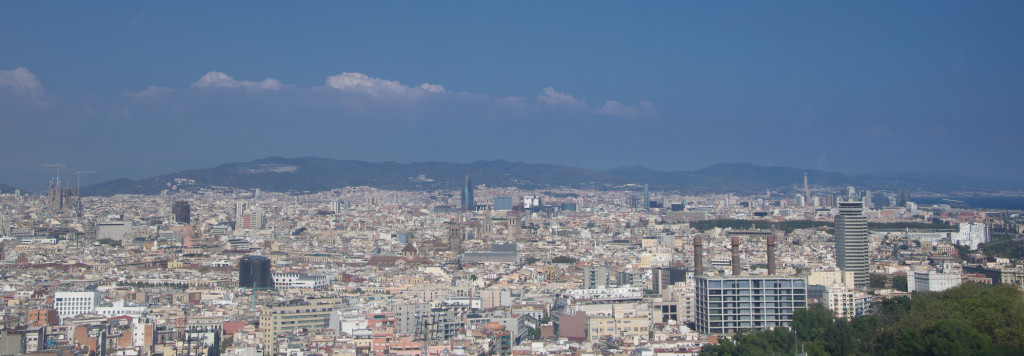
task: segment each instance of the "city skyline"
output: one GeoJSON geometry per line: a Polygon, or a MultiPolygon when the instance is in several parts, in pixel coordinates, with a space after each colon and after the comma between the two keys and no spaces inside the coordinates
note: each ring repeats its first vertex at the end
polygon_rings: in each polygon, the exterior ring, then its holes
{"type": "MultiPolygon", "coordinates": [[[[660,355],[705,350],[718,355],[726,341],[787,354],[794,344],[770,345],[747,339],[751,335],[782,335],[775,343],[793,338],[796,329],[807,348],[835,349],[834,335],[862,335],[866,341],[854,346],[865,354],[887,354],[895,338],[900,344],[931,340],[942,331],[931,324],[955,322],[972,335],[997,335],[980,343],[954,342],[975,349],[1019,350],[1024,344],[1008,330],[1018,330],[1024,270],[1021,265],[1022,212],[945,203],[929,204],[902,193],[846,189],[838,197],[836,190],[805,189],[794,183],[788,194],[684,194],[649,189],[651,205],[640,204],[640,184],[635,191],[545,187],[534,190],[480,185],[471,190],[476,204],[469,212],[457,208],[464,197],[457,186],[447,190],[391,190],[360,186],[290,194],[254,189],[212,188],[147,195],[91,196],[56,205],[51,196],[0,193],[0,270],[6,304],[3,311],[18,326],[0,335],[4,354],[24,354],[39,350],[118,350],[150,355],[185,350],[190,354],[243,353],[285,354],[316,349],[355,355],[369,349],[399,351],[430,350],[472,354],[572,354],[607,349],[609,338],[623,351],[656,349],[660,355]],[[821,336],[806,333],[808,314],[819,323],[848,323],[847,331],[829,326],[821,336]],[[909,304],[896,315],[886,305],[909,304]],[[961,302],[987,306],[965,311],[961,302]],[[919,330],[921,336],[904,337],[907,329],[919,330]],[[880,318],[893,318],[896,322],[877,324],[880,318]],[[919,305],[945,299],[940,305],[919,305]]],[[[461,175],[462,190],[474,185],[461,175]]]]}
{"type": "Polygon", "coordinates": [[[0,266],[0,355],[565,355],[770,355],[1024,354],[1024,166],[1016,164],[1024,151],[1024,49],[1024,1],[818,2],[561,1],[557,2],[198,2],[60,3],[17,0],[0,3],[0,266]]]}
{"type": "Polygon", "coordinates": [[[39,163],[65,162],[98,173],[82,178],[92,183],[123,177],[136,179],[176,171],[273,156],[412,162],[467,162],[496,159],[557,164],[603,170],[623,166],[641,166],[659,170],[694,170],[718,163],[737,162],[859,174],[877,171],[943,172],[1023,179],[1024,169],[1009,165],[1024,149],[1014,133],[1021,131],[1022,50],[1008,45],[1024,27],[1017,19],[1023,5],[1009,1],[981,6],[948,2],[921,4],[745,4],[741,6],[665,3],[634,5],[601,3],[519,4],[408,4],[398,11],[385,4],[282,8],[270,6],[132,4],[123,6],[53,6],[28,2],[5,4],[0,27],[0,129],[15,134],[0,143],[1,183],[21,185],[54,175],[39,163]]]}

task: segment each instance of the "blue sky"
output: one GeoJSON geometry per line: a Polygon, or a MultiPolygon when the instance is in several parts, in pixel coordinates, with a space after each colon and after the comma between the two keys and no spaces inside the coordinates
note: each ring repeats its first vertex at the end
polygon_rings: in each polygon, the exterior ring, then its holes
{"type": "Polygon", "coordinates": [[[269,156],[309,156],[376,161],[431,161],[520,160],[604,169],[635,165],[664,170],[692,170],[727,161],[859,173],[882,171],[952,172],[1024,179],[1021,165],[1024,104],[1024,2],[859,2],[855,4],[807,1],[702,3],[674,2],[381,2],[359,3],[138,2],[100,3],[4,2],[0,4],[0,156],[0,181],[38,190],[54,172],[38,163],[63,161],[73,170],[96,170],[83,184],[121,177],[135,178],[269,156]]]}

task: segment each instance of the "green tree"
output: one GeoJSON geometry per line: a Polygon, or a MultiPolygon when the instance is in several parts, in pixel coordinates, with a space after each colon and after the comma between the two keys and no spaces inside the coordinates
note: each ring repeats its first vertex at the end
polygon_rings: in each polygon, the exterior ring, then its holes
{"type": "Polygon", "coordinates": [[[569,264],[574,264],[578,262],[578,259],[572,257],[566,256],[558,256],[552,259],[552,263],[569,264]]]}
{"type": "Polygon", "coordinates": [[[228,348],[232,346],[233,344],[233,335],[228,335],[223,338],[220,346],[220,350],[222,354],[226,352],[228,348]]]}
{"type": "Polygon", "coordinates": [[[122,245],[121,241],[116,240],[108,238],[104,238],[104,239],[97,240],[97,242],[114,247],[121,247],[122,245]]]}
{"type": "Polygon", "coordinates": [[[893,275],[893,288],[901,291],[905,292],[909,291],[908,286],[908,280],[907,275],[901,274],[893,275]]]}
{"type": "Polygon", "coordinates": [[[825,351],[833,355],[849,355],[853,353],[855,344],[855,340],[853,336],[853,331],[846,319],[841,318],[839,319],[834,319],[825,329],[823,337],[825,351]]]}
{"type": "Polygon", "coordinates": [[[532,340],[540,340],[542,337],[541,331],[537,328],[527,326],[527,337],[532,340]]]}
{"type": "Polygon", "coordinates": [[[899,355],[922,355],[925,349],[921,342],[921,336],[917,329],[910,327],[905,327],[900,329],[898,334],[894,352],[899,355]]]}
{"type": "Polygon", "coordinates": [[[876,289],[880,289],[885,288],[887,283],[888,279],[887,275],[879,274],[869,274],[869,287],[876,289]]]}
{"type": "Polygon", "coordinates": [[[802,340],[816,340],[822,338],[825,331],[832,322],[832,315],[822,307],[818,306],[803,310],[796,310],[793,315],[793,319],[792,328],[802,340]]]}
{"type": "Polygon", "coordinates": [[[1024,349],[1024,296],[1017,287],[1006,285],[995,286],[968,283],[943,292],[916,292],[914,298],[902,297],[883,300],[876,305],[876,315],[855,317],[851,320],[833,318],[829,312],[819,307],[794,311],[791,334],[786,328],[738,333],[732,338],[722,338],[719,345],[707,346],[701,355],[750,355],[791,354],[795,348],[801,348],[810,355],[1019,355],[1024,349]],[[794,345],[791,340],[799,339],[799,346],[794,345]]]}
{"type": "Polygon", "coordinates": [[[880,333],[878,331],[882,329],[881,319],[875,315],[868,315],[854,318],[851,322],[852,333],[859,351],[864,354],[873,354],[879,342],[880,333]]]}
{"type": "Polygon", "coordinates": [[[944,320],[937,323],[928,333],[924,338],[922,345],[926,353],[930,355],[946,356],[963,355],[982,355],[988,353],[990,348],[989,337],[955,320],[944,320]]]}
{"type": "Polygon", "coordinates": [[[960,259],[961,261],[965,261],[967,260],[967,256],[969,255],[971,251],[969,247],[956,244],[953,244],[954,248],[956,249],[957,255],[960,259]]]}

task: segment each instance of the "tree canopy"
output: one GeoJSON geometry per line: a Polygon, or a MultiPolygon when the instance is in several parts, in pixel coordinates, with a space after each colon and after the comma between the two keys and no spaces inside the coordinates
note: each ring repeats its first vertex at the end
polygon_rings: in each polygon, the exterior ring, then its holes
{"type": "Polygon", "coordinates": [[[739,332],[732,339],[722,338],[719,345],[709,345],[702,350],[701,355],[763,355],[772,354],[793,355],[801,348],[809,355],[1018,355],[1024,353],[1024,296],[1016,287],[1007,285],[994,286],[972,283],[967,283],[943,292],[915,292],[913,298],[903,297],[884,300],[876,305],[877,314],[857,317],[850,320],[833,318],[830,312],[819,307],[795,311],[791,328],[779,327],[771,330],[739,332]]]}
{"type": "Polygon", "coordinates": [[[552,263],[556,263],[573,264],[578,262],[578,259],[568,256],[558,256],[552,259],[552,263]]]}

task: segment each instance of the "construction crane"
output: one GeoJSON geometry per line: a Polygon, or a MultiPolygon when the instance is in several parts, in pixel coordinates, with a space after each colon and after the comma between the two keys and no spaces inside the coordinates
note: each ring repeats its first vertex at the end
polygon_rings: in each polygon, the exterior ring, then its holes
{"type": "Polygon", "coordinates": [[[49,167],[56,167],[57,169],[57,188],[59,191],[60,187],[60,169],[65,167],[67,167],[59,162],[58,162],[54,164],[48,164],[44,163],[40,165],[42,166],[49,167]]]}
{"type": "Polygon", "coordinates": [[[90,174],[97,173],[94,171],[77,171],[73,173],[76,175],[77,185],[75,195],[80,198],[80,180],[81,174],[90,174]]]}

